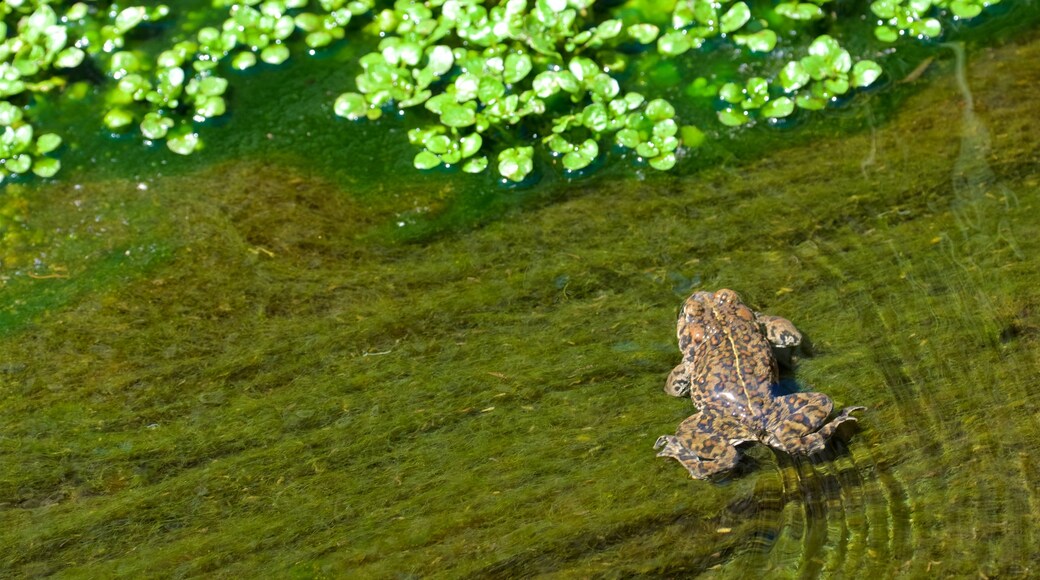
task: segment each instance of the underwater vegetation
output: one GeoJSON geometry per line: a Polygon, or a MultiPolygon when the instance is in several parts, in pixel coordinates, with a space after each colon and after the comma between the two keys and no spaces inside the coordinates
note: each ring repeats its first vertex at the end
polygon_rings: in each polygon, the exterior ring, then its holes
{"type": "Polygon", "coordinates": [[[336,45],[357,40],[372,49],[348,65],[358,68],[354,83],[334,100],[334,113],[349,120],[376,121],[388,112],[409,112],[407,139],[417,148],[412,165],[418,169],[451,168],[477,174],[492,166],[503,179],[521,183],[531,172],[536,151],[548,156],[568,174],[586,171],[611,150],[662,171],[672,168],[683,151],[698,147],[705,138],[703,127],[662,95],[631,89],[675,62],[698,72],[685,91],[699,97],[719,123],[731,127],[784,120],[797,110],[820,111],[875,83],[883,73],[883,58],[904,42],[942,38],[946,24],[978,18],[995,0],[881,0],[843,5],[830,0],[759,2],[701,0],[604,2],[588,0],[508,0],[500,3],[471,0],[396,1],[392,4],[370,0],[213,0],[211,6],[124,5],[118,2],[77,3],[45,0],[9,0],[0,5],[0,180],[30,172],[48,178],[60,171],[61,127],[41,127],[35,114],[40,101],[81,98],[95,90],[105,94],[89,114],[114,135],[136,133],[148,144],[163,141],[172,152],[188,155],[202,147],[201,128],[227,113],[234,74],[259,66],[277,67],[299,53],[318,55],[336,45]],[[865,21],[880,45],[859,43],[865,21]],[[727,55],[724,67],[711,57],[720,53],[727,55]]]}

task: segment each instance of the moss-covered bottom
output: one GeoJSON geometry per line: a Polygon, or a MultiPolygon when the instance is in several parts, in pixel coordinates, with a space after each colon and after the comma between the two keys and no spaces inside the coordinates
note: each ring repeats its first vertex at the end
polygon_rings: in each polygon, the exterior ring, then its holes
{"type": "Polygon", "coordinates": [[[936,61],[919,82],[931,84],[885,124],[858,134],[833,135],[746,165],[717,167],[687,177],[593,182],[561,201],[423,244],[392,244],[381,234],[402,208],[364,205],[307,171],[243,160],[156,181],[61,182],[28,198],[26,227],[47,233],[46,243],[27,234],[4,256],[9,268],[34,255],[33,276],[6,275],[0,316],[0,575],[82,577],[226,576],[366,577],[669,576],[1017,576],[1040,571],[1040,390],[1040,194],[1040,109],[1029,88],[1040,85],[1040,42],[969,54],[966,81],[975,98],[967,107],[953,57],[936,61]],[[752,445],[739,469],[719,482],[692,482],[676,462],[655,457],[651,444],[694,410],[660,391],[665,376],[677,360],[672,316],[691,288],[735,288],[753,307],[790,318],[812,339],[814,356],[803,358],[795,376],[801,384],[869,410],[819,457],[796,459],[752,445]]]}

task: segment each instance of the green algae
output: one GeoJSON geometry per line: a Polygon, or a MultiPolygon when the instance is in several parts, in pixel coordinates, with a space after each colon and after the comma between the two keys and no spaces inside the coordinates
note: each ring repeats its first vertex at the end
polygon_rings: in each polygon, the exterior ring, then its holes
{"type": "Polygon", "coordinates": [[[1036,566],[1040,416],[1035,388],[1040,317],[1037,266],[1037,105],[1013,89],[1040,83],[1040,44],[1029,42],[969,53],[966,84],[973,92],[975,122],[967,123],[953,58],[934,62],[929,86],[872,129],[823,135],[761,157],[666,177],[588,180],[542,196],[504,219],[405,245],[382,233],[404,213],[452,194],[419,179],[406,191],[324,175],[296,157],[227,155],[212,165],[187,161],[147,181],[107,176],[53,184],[27,196],[24,223],[47,237],[21,250],[69,273],[69,279],[15,277],[3,285],[4,304],[40,299],[29,313],[4,318],[0,352],[0,568],[17,576],[225,576],[371,577],[664,576],[819,576],[1028,575],[1036,566]],[[691,404],[662,395],[663,378],[677,360],[672,318],[683,296],[692,288],[737,288],[755,308],[789,317],[813,342],[794,376],[804,387],[829,393],[841,405],[867,405],[859,431],[849,430],[820,458],[792,458],[753,446],[737,471],[718,483],[691,482],[677,465],[654,457],[652,443],[692,412],[691,404]],[[988,128],[987,150],[978,148],[979,126],[988,128]]]}

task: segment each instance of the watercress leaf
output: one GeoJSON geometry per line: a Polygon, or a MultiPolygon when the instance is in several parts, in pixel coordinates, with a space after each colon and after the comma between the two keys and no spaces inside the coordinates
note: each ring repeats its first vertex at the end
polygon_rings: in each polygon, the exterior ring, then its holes
{"type": "Polygon", "coordinates": [[[462,157],[467,158],[472,156],[480,150],[482,143],[482,136],[478,133],[472,133],[460,138],[460,150],[462,157]]]}
{"type": "Polygon", "coordinates": [[[467,173],[479,173],[485,170],[488,164],[488,158],[485,156],[480,156],[469,160],[463,165],[462,170],[467,173]]]}
{"type": "Polygon", "coordinates": [[[414,157],[413,162],[414,167],[421,170],[426,170],[434,168],[441,164],[440,158],[437,155],[425,150],[420,152],[414,157]]]}
{"type": "Polygon", "coordinates": [[[681,128],[680,133],[682,143],[689,147],[699,147],[705,141],[706,137],[703,131],[692,125],[686,125],[681,128]]]}
{"type": "Polygon", "coordinates": [[[874,29],[875,38],[883,42],[895,42],[899,37],[899,32],[894,27],[888,26],[879,26],[874,29]]]}
{"type": "Polygon", "coordinates": [[[55,66],[59,68],[74,68],[81,64],[85,56],[84,51],[76,47],[67,47],[57,54],[54,61],[55,66]]]}
{"type": "Polygon", "coordinates": [[[349,120],[356,120],[365,115],[369,107],[364,96],[356,93],[344,93],[337,98],[334,104],[334,111],[336,115],[347,118],[349,120]]]}
{"type": "Polygon", "coordinates": [[[852,86],[857,88],[870,86],[879,78],[882,72],[881,67],[876,62],[869,60],[861,60],[856,63],[851,72],[851,82],[852,86]]]}
{"type": "Polygon", "coordinates": [[[468,107],[453,103],[445,103],[442,110],[440,119],[443,124],[449,127],[461,128],[472,125],[476,120],[476,115],[474,110],[468,107]]]}
{"type": "Polygon", "coordinates": [[[433,153],[440,155],[446,153],[452,146],[452,140],[446,135],[441,134],[431,136],[425,140],[424,144],[427,150],[433,153]]]}
{"type": "Polygon", "coordinates": [[[54,176],[60,169],[61,165],[58,159],[44,157],[42,158],[38,158],[33,162],[32,170],[38,177],[47,178],[54,176]]]}
{"type": "Polygon", "coordinates": [[[739,108],[728,108],[718,111],[718,117],[721,123],[728,126],[735,127],[748,123],[750,119],[746,112],[739,108]]]}
{"type": "Polygon", "coordinates": [[[747,4],[743,2],[738,2],[731,6],[729,10],[721,17],[719,24],[720,28],[723,33],[729,33],[738,30],[746,24],[750,18],[751,14],[747,4]]]}
{"type": "Polygon", "coordinates": [[[788,97],[780,97],[766,102],[761,108],[760,112],[763,116],[771,118],[780,118],[788,116],[793,112],[795,104],[793,100],[788,97]]]}
{"type": "Polygon", "coordinates": [[[506,56],[504,63],[504,73],[503,77],[506,83],[516,83],[525,78],[531,71],[533,67],[531,59],[526,53],[513,53],[506,56]]]}
{"type": "Polygon", "coordinates": [[[626,30],[628,36],[642,44],[649,44],[655,41],[659,33],[659,28],[653,24],[643,23],[630,25],[626,30]]]}
{"type": "Polygon", "coordinates": [[[166,143],[168,148],[175,153],[182,155],[189,155],[196,150],[200,143],[198,135],[196,133],[188,131],[183,131],[178,134],[166,140],[166,143]]]}
{"type": "Polygon", "coordinates": [[[720,89],[718,95],[721,100],[731,103],[738,103],[744,99],[744,88],[735,83],[730,82],[723,85],[720,89]]]}
{"type": "Polygon", "coordinates": [[[276,65],[283,63],[289,58],[290,52],[287,46],[280,44],[273,44],[264,48],[260,54],[260,59],[269,64],[276,65]]]}
{"type": "Polygon", "coordinates": [[[658,51],[662,54],[668,56],[677,56],[686,52],[692,48],[692,43],[685,31],[679,30],[672,30],[660,36],[657,42],[658,51]]]}
{"type": "Polygon", "coordinates": [[[55,150],[62,144],[62,137],[52,133],[47,133],[39,136],[36,142],[36,153],[42,155],[55,150]]]}
{"type": "Polygon", "coordinates": [[[620,129],[616,134],[616,140],[618,144],[628,148],[633,149],[640,143],[640,139],[639,132],[631,128],[620,129]]]}
{"type": "Polygon", "coordinates": [[[103,119],[103,123],[110,129],[115,130],[121,129],[129,125],[133,122],[133,115],[124,109],[116,108],[107,112],[103,119]]]}
{"type": "Polygon", "coordinates": [[[674,107],[667,101],[663,99],[656,99],[649,102],[646,107],[646,116],[653,121],[658,121],[674,117],[675,113],[674,107]]]}
{"type": "Polygon", "coordinates": [[[676,164],[676,157],[674,153],[668,152],[653,158],[648,161],[649,165],[655,169],[663,171],[671,169],[676,164]]]}
{"type": "Polygon", "coordinates": [[[499,163],[498,168],[500,175],[515,182],[521,181],[533,170],[533,147],[527,146],[512,148],[508,148],[502,151],[499,155],[499,163]]]}
{"type": "Polygon", "coordinates": [[[32,158],[27,154],[20,154],[6,159],[6,162],[3,167],[12,173],[17,174],[22,174],[29,170],[32,165],[32,158]]]}
{"type": "Polygon", "coordinates": [[[232,59],[231,66],[237,70],[245,70],[255,65],[257,61],[255,54],[251,52],[241,52],[232,59]]]}
{"type": "Polygon", "coordinates": [[[765,29],[755,33],[749,34],[738,34],[733,36],[734,42],[739,45],[746,46],[751,50],[757,52],[767,52],[771,51],[775,48],[777,41],[777,35],[773,30],[765,29]]]}

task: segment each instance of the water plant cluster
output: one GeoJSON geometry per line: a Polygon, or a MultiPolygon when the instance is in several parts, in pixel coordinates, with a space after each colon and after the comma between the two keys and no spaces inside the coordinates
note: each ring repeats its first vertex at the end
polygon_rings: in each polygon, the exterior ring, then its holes
{"type": "MultiPolygon", "coordinates": [[[[718,121],[732,127],[785,118],[799,109],[818,111],[855,90],[873,84],[882,74],[882,66],[869,58],[855,59],[836,36],[817,33],[836,18],[832,0],[770,2],[678,0],[662,9],[636,0],[606,8],[589,0],[398,0],[391,4],[365,0],[213,0],[213,10],[181,19],[164,5],[123,5],[117,2],[66,2],[54,0],[6,0],[0,9],[0,179],[29,172],[49,178],[61,168],[57,154],[65,137],[38,127],[32,102],[90,79],[106,94],[97,122],[114,133],[138,132],[147,143],[164,142],[172,152],[188,155],[203,145],[197,128],[228,110],[229,73],[261,65],[281,65],[295,52],[316,53],[353,34],[376,38],[374,50],[358,59],[354,86],[334,99],[334,113],[352,121],[377,121],[387,110],[413,111],[408,140],[419,149],[412,160],[415,168],[457,167],[474,174],[493,166],[504,179],[522,182],[533,170],[538,149],[568,172],[582,172],[614,150],[664,171],[674,166],[681,148],[697,147],[705,132],[680,116],[666,99],[624,88],[640,77],[640,60],[694,59],[724,46],[749,62],[757,59],[755,74],[735,73],[700,89],[714,100],[718,121]],[[142,40],[167,42],[160,50],[146,49],[142,40]]],[[[941,34],[944,20],[972,19],[997,0],[877,0],[869,5],[877,39],[888,44],[906,37],[933,38],[941,34]]]]}

